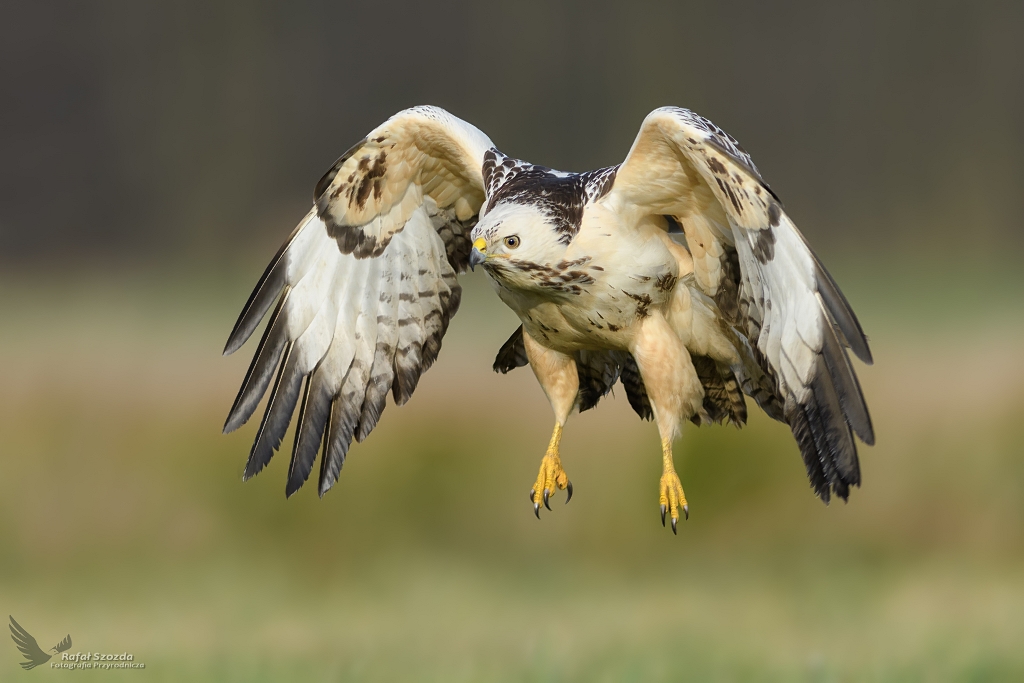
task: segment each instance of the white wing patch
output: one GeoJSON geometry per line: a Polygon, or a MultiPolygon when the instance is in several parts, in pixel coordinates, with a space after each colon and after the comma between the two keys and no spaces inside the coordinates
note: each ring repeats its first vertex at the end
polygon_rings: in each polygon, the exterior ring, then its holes
{"type": "Polygon", "coordinates": [[[288,494],[298,489],[308,476],[322,440],[325,448],[320,485],[321,496],[336,480],[353,437],[361,442],[376,425],[390,391],[399,406],[408,400],[422,375],[437,357],[449,320],[458,308],[461,292],[443,242],[424,207],[419,207],[380,258],[360,259],[341,253],[322,222],[311,210],[282,261],[287,274],[281,297],[227,421],[225,431],[235,430],[250,418],[269,385],[276,366],[277,377],[245,471],[246,479],[256,474],[267,464],[280,443],[306,380],[295,447],[289,472],[288,494]]]}
{"type": "Polygon", "coordinates": [[[275,309],[223,429],[230,432],[248,421],[273,380],[273,387],[245,469],[245,479],[255,475],[268,463],[281,442],[302,392],[302,398],[286,493],[290,496],[307,480],[321,444],[320,496],[335,483],[353,438],[361,442],[377,424],[390,392],[399,406],[410,398],[421,376],[436,359],[450,320],[459,307],[461,292],[456,273],[467,268],[471,232],[484,197],[481,174],[482,156],[492,144],[481,132],[439,109],[422,107],[397,114],[341,158],[317,186],[317,202],[277,254],[253,292],[227,342],[225,353],[234,352],[249,338],[276,300],[275,309]]]}

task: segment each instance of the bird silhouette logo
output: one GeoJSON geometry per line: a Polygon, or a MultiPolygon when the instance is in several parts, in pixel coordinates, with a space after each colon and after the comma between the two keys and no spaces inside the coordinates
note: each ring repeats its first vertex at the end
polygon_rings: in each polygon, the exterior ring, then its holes
{"type": "MultiPolygon", "coordinates": [[[[43,651],[37,643],[36,639],[23,628],[10,614],[10,628],[15,644],[27,661],[19,663],[24,669],[29,670],[49,661],[54,656],[43,651]]],[[[50,650],[55,654],[67,651],[72,645],[72,636],[68,635],[50,650]]]]}

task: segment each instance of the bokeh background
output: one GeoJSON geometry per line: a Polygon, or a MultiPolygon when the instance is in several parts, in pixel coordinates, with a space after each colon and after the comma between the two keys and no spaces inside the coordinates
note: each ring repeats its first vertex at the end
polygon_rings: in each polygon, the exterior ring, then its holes
{"type": "Polygon", "coordinates": [[[71,632],[77,651],[130,652],[148,667],[142,672],[20,672],[14,644],[0,648],[0,678],[279,681],[991,681],[1024,680],[1024,225],[1024,4],[943,2],[429,2],[37,2],[0,7],[0,604],[46,646],[71,632]],[[377,431],[351,453],[338,485],[321,501],[310,486],[284,499],[287,449],[253,482],[240,481],[254,426],[224,437],[219,431],[253,348],[222,359],[224,337],[267,261],[311,202],[312,186],[340,153],[390,114],[421,102],[437,104],[483,128],[506,153],[564,170],[586,170],[622,160],[646,112],[665,104],[687,105],[739,138],[841,284],[872,339],[876,365],[858,368],[875,421],[878,446],[862,449],[863,488],[826,508],[812,496],[788,429],[759,415],[744,430],[686,428],[675,453],[693,513],[675,538],[657,523],[658,444],[655,427],[635,419],[621,392],[568,424],[562,454],[577,491],[572,503],[535,520],[526,496],[550,433],[550,410],[528,369],[503,377],[489,371],[493,354],[517,324],[478,272],[463,278],[466,296],[437,363],[406,408],[388,408],[377,431]]]}

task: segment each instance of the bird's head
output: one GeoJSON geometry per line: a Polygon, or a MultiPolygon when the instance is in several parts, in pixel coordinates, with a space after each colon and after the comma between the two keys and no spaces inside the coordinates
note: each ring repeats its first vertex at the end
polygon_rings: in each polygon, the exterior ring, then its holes
{"type": "Polygon", "coordinates": [[[522,264],[546,264],[561,261],[567,246],[562,242],[547,213],[534,205],[504,202],[496,206],[483,217],[471,233],[473,246],[469,261],[471,266],[482,265],[493,275],[506,274],[511,270],[519,270],[522,264]]]}

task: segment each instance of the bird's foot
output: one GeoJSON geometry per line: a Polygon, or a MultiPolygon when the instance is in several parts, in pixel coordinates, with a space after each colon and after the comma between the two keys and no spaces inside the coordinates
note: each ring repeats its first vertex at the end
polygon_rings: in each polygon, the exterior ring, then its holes
{"type": "Polygon", "coordinates": [[[660,482],[660,497],[659,495],[661,520],[664,527],[667,512],[671,520],[671,526],[674,534],[677,533],[677,524],[679,517],[679,511],[681,507],[685,519],[688,519],[688,506],[681,482],[674,470],[668,470],[663,473],[660,482]]]}
{"type": "Polygon", "coordinates": [[[550,510],[549,499],[557,489],[567,490],[566,504],[571,499],[573,491],[572,485],[567,476],[561,464],[558,448],[561,432],[561,426],[556,424],[550,445],[542,460],[537,479],[530,493],[530,500],[533,504],[535,514],[539,519],[541,503],[550,510]]]}

